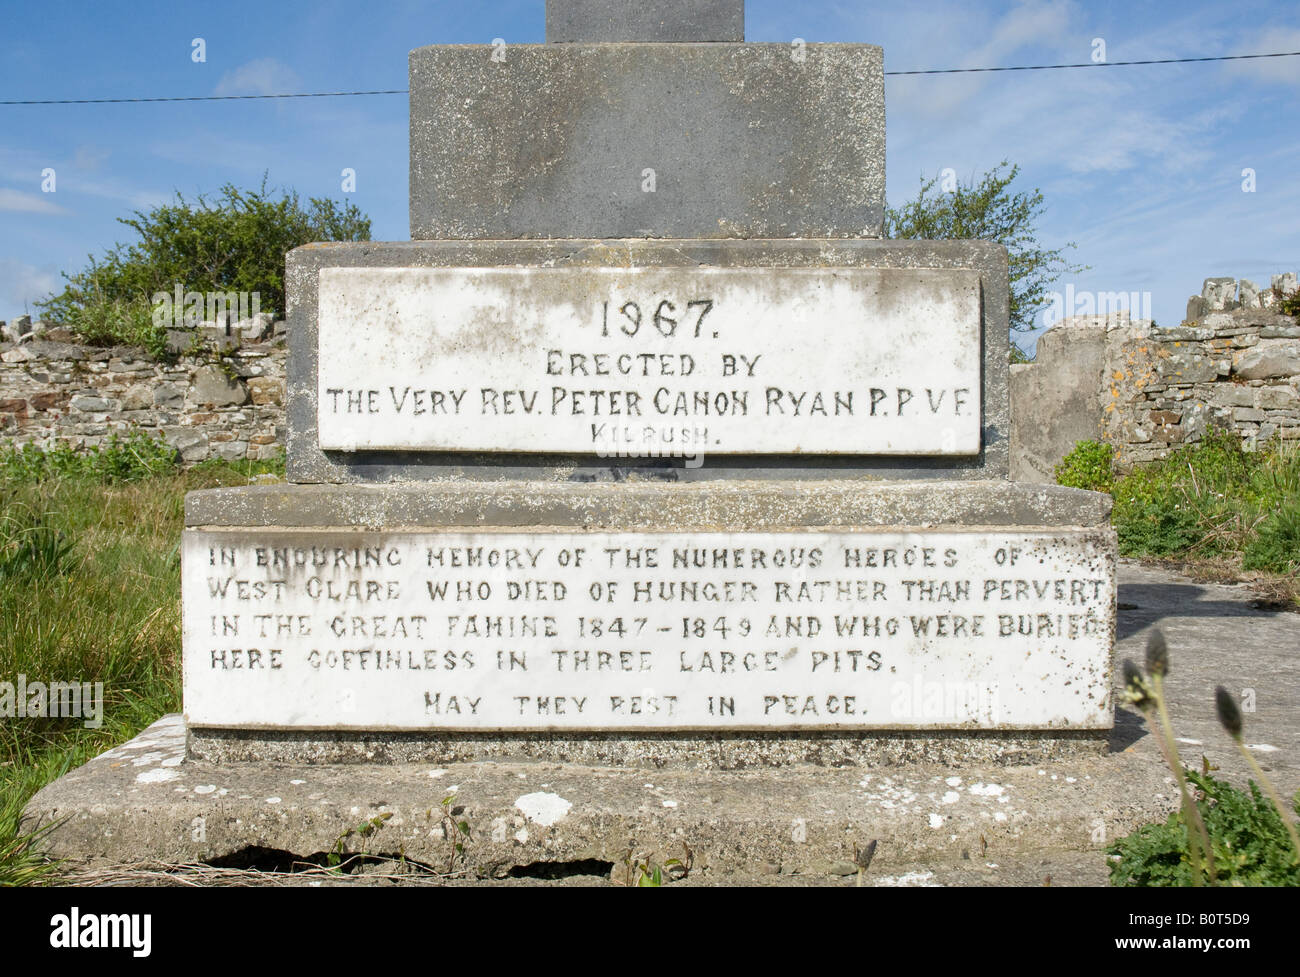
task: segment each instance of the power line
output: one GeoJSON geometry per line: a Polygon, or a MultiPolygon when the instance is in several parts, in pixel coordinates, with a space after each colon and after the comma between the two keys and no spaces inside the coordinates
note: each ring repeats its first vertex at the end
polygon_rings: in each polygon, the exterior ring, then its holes
{"type": "Polygon", "coordinates": [[[340,96],[349,95],[409,95],[407,88],[381,88],[375,91],[337,92],[289,92],[277,95],[176,95],[160,97],[153,99],[8,99],[0,101],[0,105],[105,105],[123,103],[130,101],[235,101],[251,99],[336,99],[340,96]]]}
{"type": "MultiPolygon", "coordinates": [[[[886,71],[886,76],[901,76],[1076,69],[1169,64],[1186,64],[1300,56],[1300,51],[1183,58],[1090,62],[1059,64],[886,71]]],[[[339,97],[389,95],[408,95],[409,89],[377,90],[239,95],[185,96],[122,98],[0,100],[0,105],[45,105],[191,102],[339,97]]]]}
{"type": "Polygon", "coordinates": [[[1049,65],[1040,65],[913,70],[905,71],[886,71],[885,75],[924,75],[987,72],[1049,70],[1080,68],[1095,68],[1142,65],[1197,63],[1300,56],[1300,52],[1286,52],[1204,57],[1139,60],[1110,62],[1107,61],[1049,65]]]}

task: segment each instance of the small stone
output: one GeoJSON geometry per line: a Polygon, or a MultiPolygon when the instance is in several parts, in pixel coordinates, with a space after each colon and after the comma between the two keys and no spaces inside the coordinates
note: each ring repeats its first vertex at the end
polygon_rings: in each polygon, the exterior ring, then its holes
{"type": "Polygon", "coordinates": [[[1235,279],[1227,277],[1205,279],[1203,283],[1202,297],[1205,301],[1208,311],[1222,311],[1234,308],[1237,283],[1235,279]]]}
{"type": "Polygon", "coordinates": [[[165,347],[168,352],[174,354],[184,354],[189,352],[198,338],[197,330],[187,329],[166,329],[165,347]]]}
{"type": "Polygon", "coordinates": [[[77,362],[86,359],[86,354],[81,347],[68,343],[52,341],[47,337],[30,343],[27,347],[33,355],[40,357],[46,360],[77,362]]]}
{"type": "Polygon", "coordinates": [[[212,450],[215,455],[223,460],[232,461],[242,460],[246,457],[248,445],[246,441],[233,441],[214,445],[212,450]]]}
{"type": "Polygon", "coordinates": [[[1278,296],[1285,298],[1293,295],[1300,291],[1300,284],[1297,280],[1297,275],[1294,271],[1272,276],[1271,287],[1278,296]]]}
{"type": "Polygon", "coordinates": [[[259,342],[271,334],[274,323],[273,317],[268,313],[260,312],[249,318],[236,323],[235,328],[245,342],[259,342]]]}
{"type": "Polygon", "coordinates": [[[1260,307],[1259,298],[1259,288],[1253,282],[1243,279],[1239,283],[1238,303],[1241,309],[1252,309],[1260,307]]]}
{"type": "Polygon", "coordinates": [[[0,354],[0,362],[9,363],[18,363],[30,361],[36,357],[30,352],[30,347],[16,347],[0,354]]]}
{"type": "Polygon", "coordinates": [[[1202,318],[1205,314],[1207,309],[1207,304],[1204,299],[1200,295],[1189,297],[1186,308],[1185,322],[1190,323],[1196,322],[1202,318]]]}
{"type": "Polygon", "coordinates": [[[1294,410],[1300,407],[1300,395],[1295,387],[1283,385],[1266,387],[1259,390],[1258,399],[1258,406],[1263,409],[1284,410],[1294,410]]]}
{"type": "Polygon", "coordinates": [[[159,406],[171,408],[179,408],[183,406],[184,400],[184,394],[176,385],[170,382],[163,382],[155,387],[153,391],[153,403],[159,406]]]}
{"type": "Polygon", "coordinates": [[[1300,374],[1300,343],[1283,340],[1264,340],[1257,345],[1243,352],[1237,359],[1235,365],[1235,373],[1246,379],[1264,379],[1272,377],[1288,377],[1300,374]]]}
{"type": "Polygon", "coordinates": [[[60,407],[67,403],[67,394],[57,391],[47,391],[33,395],[29,399],[32,408],[36,410],[48,410],[60,407]]]}
{"type": "Polygon", "coordinates": [[[282,405],[284,400],[284,383],[281,379],[269,377],[254,377],[249,380],[247,384],[252,403],[256,405],[282,405]]]}
{"type": "Polygon", "coordinates": [[[89,413],[107,412],[115,409],[111,402],[104,398],[87,395],[79,395],[71,397],[70,406],[73,410],[89,413]]]}
{"type": "Polygon", "coordinates": [[[856,874],[858,870],[857,865],[850,861],[838,860],[831,863],[828,874],[839,876],[846,876],[856,874]]]}
{"type": "Polygon", "coordinates": [[[216,407],[241,405],[248,402],[248,390],[242,382],[229,378],[218,366],[206,365],[195,371],[188,398],[190,403],[198,405],[208,405],[216,407]]]}
{"type": "Polygon", "coordinates": [[[153,389],[149,384],[134,384],[123,393],[121,403],[121,411],[135,411],[148,409],[154,406],[153,389]]]}
{"type": "Polygon", "coordinates": [[[213,347],[219,352],[227,352],[238,348],[241,342],[239,334],[235,331],[225,326],[204,321],[198,328],[197,333],[199,340],[213,347]]]}
{"type": "Polygon", "coordinates": [[[204,460],[208,455],[208,444],[207,437],[201,432],[188,428],[164,430],[164,436],[167,443],[179,453],[183,461],[189,462],[204,460]]]}

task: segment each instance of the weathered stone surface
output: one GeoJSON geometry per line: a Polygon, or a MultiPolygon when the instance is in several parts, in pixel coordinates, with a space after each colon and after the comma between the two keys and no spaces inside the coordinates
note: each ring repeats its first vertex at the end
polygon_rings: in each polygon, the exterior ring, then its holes
{"type": "Polygon", "coordinates": [[[275,317],[268,313],[258,313],[249,318],[238,322],[232,327],[237,331],[244,342],[258,343],[271,336],[275,317]]]}
{"type": "Polygon", "coordinates": [[[123,395],[120,409],[124,411],[132,411],[149,409],[154,406],[154,390],[150,385],[142,383],[131,386],[123,395]]]}
{"type": "Polygon", "coordinates": [[[166,332],[165,348],[171,354],[184,354],[190,351],[200,338],[197,329],[180,329],[168,328],[166,332]]]}
{"type": "Polygon", "coordinates": [[[809,44],[797,58],[788,44],[556,44],[507,46],[503,60],[494,60],[492,46],[437,46],[410,53],[411,239],[620,238],[824,238],[880,236],[884,199],[884,118],[882,49],[867,45],[809,44]]]}
{"type": "Polygon", "coordinates": [[[29,399],[32,409],[45,411],[61,407],[67,403],[68,394],[58,391],[46,391],[32,395],[29,399]]]}
{"type": "Polygon", "coordinates": [[[1237,284],[1235,278],[1225,277],[1204,279],[1202,297],[1205,301],[1207,310],[1212,311],[1230,310],[1235,307],[1235,299],[1237,284]]]}
{"type": "Polygon", "coordinates": [[[158,406],[178,408],[184,404],[184,392],[174,384],[169,382],[163,382],[154,389],[154,401],[158,406]]]}
{"type": "Polygon", "coordinates": [[[267,377],[263,376],[250,378],[247,385],[252,403],[256,405],[282,405],[284,401],[284,380],[280,377],[267,377]]]}
{"type": "Polygon", "coordinates": [[[1281,385],[1260,388],[1258,392],[1258,406],[1263,409],[1272,410],[1295,410],[1300,407],[1300,394],[1295,386],[1281,385]]]}
{"type": "Polygon", "coordinates": [[[242,341],[241,334],[229,326],[215,324],[204,322],[195,331],[200,342],[205,343],[219,353],[226,352],[239,348],[242,341]]]}
{"type": "Polygon", "coordinates": [[[1284,340],[1262,340],[1259,344],[1241,353],[1235,360],[1233,372],[1240,377],[1247,379],[1264,379],[1276,377],[1287,377],[1300,374],[1300,343],[1284,340]]]}
{"type": "MultiPolygon", "coordinates": [[[[366,845],[369,851],[398,853],[417,863],[446,867],[451,844],[439,827],[440,811],[429,795],[455,791],[457,808],[471,829],[461,865],[473,876],[497,878],[516,866],[595,859],[619,866],[632,850],[681,857],[683,840],[690,846],[692,874],[721,881],[761,874],[772,864],[787,874],[831,871],[873,839],[879,843],[872,867],[879,876],[901,860],[960,858],[963,852],[1040,854],[1062,848],[1101,851],[1095,823],[1106,824],[1108,838],[1164,816],[1177,805],[1162,778],[1168,773],[1151,749],[1100,757],[1022,743],[1020,767],[966,759],[957,770],[934,762],[864,774],[862,768],[803,765],[779,769],[743,761],[753,750],[712,737],[695,742],[687,763],[663,769],[641,764],[620,770],[599,759],[583,762],[565,755],[559,763],[426,761],[411,765],[219,763],[184,759],[185,729],[174,715],[41,791],[27,806],[28,826],[64,819],[44,840],[50,853],[84,867],[156,859],[174,863],[207,862],[242,851],[253,837],[262,845],[301,857],[328,850],[360,820],[355,811],[388,816],[366,845]],[[746,769],[706,769],[727,757],[746,769]]],[[[941,756],[942,739],[917,737],[911,756],[941,756]]],[[[807,741],[829,755],[823,736],[810,735],[807,741]]],[[[888,748],[890,744],[856,737],[858,744],[888,748]]],[[[623,751],[623,741],[613,741],[606,752],[623,751]]],[[[844,742],[854,756],[864,748],[844,742]]]]}
{"type": "Polygon", "coordinates": [[[981,447],[980,396],[981,309],[978,274],[963,270],[828,268],[322,269],[319,290],[318,439],[324,451],[528,451],[544,444],[549,451],[610,457],[681,457],[698,464],[716,455],[977,455],[981,447]]]}
{"type": "Polygon", "coordinates": [[[1293,320],[1289,323],[1284,321],[1280,323],[1263,327],[1260,331],[1260,337],[1264,339],[1273,338],[1300,338],[1300,324],[1293,320]]]}
{"type": "Polygon", "coordinates": [[[766,530],[784,527],[889,526],[1013,526],[1095,527],[1108,525],[1110,496],[1054,485],[1034,485],[996,480],[945,483],[866,480],[807,481],[731,480],[715,483],[667,483],[647,480],[616,483],[578,483],[505,481],[462,483],[446,480],[423,483],[387,485],[265,485],[187,493],[185,522],[187,527],[375,527],[379,526],[506,527],[553,526],[602,530],[647,530],[668,528],[766,530]]]}
{"type": "Polygon", "coordinates": [[[1275,293],[1284,297],[1290,297],[1300,290],[1300,285],[1297,280],[1297,275],[1294,271],[1272,276],[1271,286],[1275,293]]]}
{"type": "Polygon", "coordinates": [[[744,40],[744,0],[642,0],[636,3],[614,2],[607,0],[546,0],[546,42],[551,43],[574,42],[739,42],[744,40]]]}
{"type": "Polygon", "coordinates": [[[195,372],[188,397],[190,402],[199,405],[223,406],[234,405],[241,405],[248,402],[248,390],[242,382],[232,379],[219,367],[214,364],[201,368],[195,372]]]}
{"type": "Polygon", "coordinates": [[[1104,365],[1108,330],[1103,326],[1078,326],[1061,324],[1040,335],[1034,363],[1011,367],[1012,432],[1010,474],[1015,481],[1055,484],[1054,466],[1080,441],[1099,438],[1104,365]]]}
{"type": "Polygon", "coordinates": [[[84,394],[71,397],[69,406],[74,410],[89,413],[104,412],[118,409],[118,404],[104,398],[84,394]]]}
{"type": "Polygon", "coordinates": [[[1242,278],[1239,282],[1238,303],[1240,308],[1245,309],[1252,309],[1260,307],[1259,298],[1259,289],[1257,285],[1251,281],[1242,278]]]}
{"type": "Polygon", "coordinates": [[[633,471],[681,481],[740,477],[805,478],[852,472],[882,477],[1004,477],[1007,463],[1007,324],[1005,251],[980,242],[825,240],[820,241],[697,241],[431,242],[313,245],[290,252],[287,262],[291,330],[288,393],[290,477],[296,481],[391,481],[452,476],[485,479],[524,477],[567,480],[610,479],[633,471]],[[318,403],[317,397],[319,281],[321,268],[491,268],[500,266],[602,268],[786,268],[971,269],[979,274],[982,305],[981,455],[970,458],[891,458],[887,456],[861,456],[832,462],[811,457],[707,456],[701,468],[687,468],[682,458],[599,458],[589,454],[405,452],[321,452],[317,441],[318,403]]]}
{"type": "Polygon", "coordinates": [[[197,461],[208,457],[209,445],[207,434],[192,428],[177,428],[164,431],[164,436],[167,443],[177,451],[183,461],[197,461]]]}
{"type": "Polygon", "coordinates": [[[1168,380],[1184,383],[1194,383],[1216,379],[1220,371],[1215,360],[1193,346],[1168,348],[1168,355],[1155,360],[1155,368],[1158,375],[1168,380]]]}
{"type": "Polygon", "coordinates": [[[186,531],[183,547],[185,714],[196,727],[365,730],[860,729],[964,728],[994,730],[1110,727],[1113,707],[1109,694],[1114,596],[1114,535],[1110,530],[1008,529],[713,531],[565,532],[492,528],[487,533],[438,530],[207,529],[186,531]]]}

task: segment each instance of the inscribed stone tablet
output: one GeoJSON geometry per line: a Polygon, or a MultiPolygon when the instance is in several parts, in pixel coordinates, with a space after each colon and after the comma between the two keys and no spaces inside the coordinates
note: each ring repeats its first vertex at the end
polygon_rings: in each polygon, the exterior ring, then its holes
{"type": "Polygon", "coordinates": [[[322,268],[319,285],[318,421],[322,450],[416,450],[592,453],[600,457],[701,457],[711,454],[974,455],[980,450],[981,307],[978,275],[966,270],[851,268],[449,268],[322,268]]]}

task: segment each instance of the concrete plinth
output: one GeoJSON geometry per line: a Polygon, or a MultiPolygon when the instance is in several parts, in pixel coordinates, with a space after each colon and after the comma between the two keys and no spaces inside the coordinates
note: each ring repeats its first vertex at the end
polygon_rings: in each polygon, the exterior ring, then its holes
{"type": "Polygon", "coordinates": [[[1100,851],[1109,839],[1166,814],[1174,803],[1167,770],[1151,752],[1071,759],[1047,766],[991,767],[978,763],[876,770],[810,766],[730,772],[521,762],[323,766],[278,763],[218,764],[185,759],[185,729],[180,717],[169,715],[132,740],[45,787],[26,808],[30,824],[61,822],[45,841],[50,853],[80,868],[147,862],[181,863],[238,861],[237,855],[309,858],[330,851],[358,824],[382,817],[381,826],[366,838],[346,837],[344,851],[386,855],[488,878],[580,863],[616,871],[629,857],[690,858],[696,877],[741,881],[771,873],[848,874],[856,849],[878,841],[873,871],[936,862],[982,865],[990,859],[1048,853],[1100,851]],[[455,819],[470,827],[463,858],[454,856],[443,825],[441,801],[450,796],[455,819]]]}

